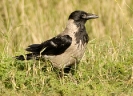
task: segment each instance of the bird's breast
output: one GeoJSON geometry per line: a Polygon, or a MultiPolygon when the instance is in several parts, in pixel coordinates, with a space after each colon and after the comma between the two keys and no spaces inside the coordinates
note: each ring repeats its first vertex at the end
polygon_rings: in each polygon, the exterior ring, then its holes
{"type": "Polygon", "coordinates": [[[48,56],[48,59],[52,62],[53,66],[59,68],[63,68],[70,65],[77,64],[81,59],[83,57],[86,46],[86,44],[82,44],[82,41],[81,41],[77,44],[75,40],[73,40],[71,46],[67,49],[66,50],[63,54],[58,55],[54,56],[48,56]]]}

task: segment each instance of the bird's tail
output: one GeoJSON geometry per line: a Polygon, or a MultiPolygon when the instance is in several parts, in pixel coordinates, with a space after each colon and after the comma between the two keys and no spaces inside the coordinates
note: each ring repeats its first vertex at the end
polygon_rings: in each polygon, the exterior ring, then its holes
{"type": "Polygon", "coordinates": [[[18,60],[26,60],[37,59],[34,57],[37,57],[37,54],[30,53],[28,54],[16,56],[14,57],[18,60]]]}

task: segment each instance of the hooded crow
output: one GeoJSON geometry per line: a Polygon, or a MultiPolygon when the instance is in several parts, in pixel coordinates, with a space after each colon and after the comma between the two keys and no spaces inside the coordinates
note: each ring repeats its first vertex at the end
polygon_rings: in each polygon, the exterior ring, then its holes
{"type": "Polygon", "coordinates": [[[43,58],[50,61],[54,67],[59,68],[57,69],[62,69],[68,66],[75,65],[73,64],[78,64],[81,59],[82,58],[85,51],[86,46],[89,40],[88,34],[87,34],[85,26],[86,21],[92,19],[98,18],[98,16],[94,14],[84,12],[84,11],[77,10],[77,11],[72,12],[69,17],[67,23],[65,30],[61,33],[55,37],[52,38],[48,40],[43,42],[40,44],[33,44],[28,46],[28,48],[26,48],[26,51],[31,52],[29,53],[24,55],[16,56],[16,59],[21,60],[27,60],[34,59],[38,60],[41,58],[43,58]]]}

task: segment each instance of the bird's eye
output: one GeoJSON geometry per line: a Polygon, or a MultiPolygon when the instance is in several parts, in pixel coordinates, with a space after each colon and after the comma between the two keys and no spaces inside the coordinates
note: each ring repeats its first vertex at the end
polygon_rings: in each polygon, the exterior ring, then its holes
{"type": "Polygon", "coordinates": [[[81,16],[84,20],[86,18],[86,14],[82,14],[81,16]]]}

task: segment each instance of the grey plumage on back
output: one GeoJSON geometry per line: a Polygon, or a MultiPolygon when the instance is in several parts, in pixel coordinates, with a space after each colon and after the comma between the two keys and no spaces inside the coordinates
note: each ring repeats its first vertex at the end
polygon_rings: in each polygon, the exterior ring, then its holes
{"type": "Polygon", "coordinates": [[[83,11],[79,11],[79,10],[71,13],[68,19],[68,21],[65,30],[61,33],[55,37],[53,37],[53,38],[43,42],[40,44],[33,44],[28,46],[28,48],[26,48],[26,51],[28,51],[31,53],[24,55],[26,56],[20,55],[21,56],[16,56],[16,59],[21,60],[29,60],[34,58],[38,59],[39,58],[43,58],[47,59],[51,61],[54,67],[56,67],[60,69],[67,67],[65,66],[70,66],[74,64],[78,64],[81,59],[82,58],[85,51],[86,46],[89,40],[89,39],[88,35],[86,31],[85,24],[87,20],[92,19],[98,18],[98,16],[93,14],[87,13],[83,11]]]}

